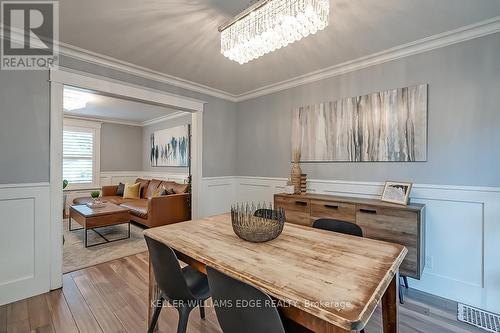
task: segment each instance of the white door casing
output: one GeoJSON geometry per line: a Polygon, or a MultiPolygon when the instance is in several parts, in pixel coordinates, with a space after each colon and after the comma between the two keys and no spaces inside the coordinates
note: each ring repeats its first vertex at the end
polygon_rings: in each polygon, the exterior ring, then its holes
{"type": "Polygon", "coordinates": [[[63,90],[65,85],[81,88],[139,101],[150,102],[192,113],[192,136],[191,149],[192,165],[191,169],[192,177],[192,217],[196,218],[199,214],[199,204],[202,170],[202,130],[204,101],[194,99],[127,83],[59,67],[59,70],[50,70],[51,107],[50,154],[50,196],[51,200],[50,207],[50,289],[56,289],[62,287],[62,222],[61,215],[63,210],[62,171],[62,142],[63,120],[63,90]]]}

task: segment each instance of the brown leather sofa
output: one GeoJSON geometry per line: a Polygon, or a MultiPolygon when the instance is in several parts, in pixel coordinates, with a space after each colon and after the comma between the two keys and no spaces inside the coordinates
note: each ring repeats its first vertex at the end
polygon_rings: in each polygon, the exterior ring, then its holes
{"type": "MultiPolygon", "coordinates": [[[[116,195],[118,185],[106,186],[102,186],[102,200],[110,202],[130,209],[131,216],[131,220],[148,227],[153,227],[185,221],[190,219],[190,195],[188,192],[189,188],[189,184],[181,184],[171,181],[165,181],[154,179],[150,180],[137,178],[136,183],[141,182],[141,195],[139,199],[126,199],[116,195]],[[153,194],[158,187],[163,187],[168,190],[173,190],[174,194],[164,195],[153,198],[153,194]]],[[[89,198],[77,198],[73,200],[73,204],[83,204],[89,201],[89,198]]]]}

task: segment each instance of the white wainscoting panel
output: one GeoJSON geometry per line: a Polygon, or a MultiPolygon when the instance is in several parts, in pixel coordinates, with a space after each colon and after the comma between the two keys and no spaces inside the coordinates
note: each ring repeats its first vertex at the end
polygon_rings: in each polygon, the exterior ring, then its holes
{"type": "MultiPolygon", "coordinates": [[[[426,265],[421,281],[410,279],[411,287],[436,295],[468,304],[499,313],[500,309],[500,251],[500,188],[415,184],[411,194],[411,201],[426,204],[426,265]]],[[[231,203],[253,201],[273,201],[273,194],[282,192],[286,183],[286,178],[250,177],[211,177],[203,179],[204,216],[222,213],[229,210],[231,203]]],[[[383,188],[383,183],[321,180],[308,180],[308,192],[357,197],[379,198],[383,188]]]]}
{"type": "Polygon", "coordinates": [[[9,303],[48,291],[50,287],[50,214],[49,183],[45,184],[28,184],[0,185],[0,305],[9,303]]]}
{"type": "Polygon", "coordinates": [[[228,212],[232,203],[234,203],[237,195],[234,177],[210,177],[208,178],[202,178],[202,183],[200,197],[200,218],[221,214],[228,212]]]}
{"type": "Polygon", "coordinates": [[[183,183],[187,182],[188,175],[184,173],[161,172],[147,171],[117,171],[113,172],[100,172],[100,186],[111,185],[116,185],[120,183],[133,183],[137,178],[169,180],[174,181],[179,183],[183,183]]]}

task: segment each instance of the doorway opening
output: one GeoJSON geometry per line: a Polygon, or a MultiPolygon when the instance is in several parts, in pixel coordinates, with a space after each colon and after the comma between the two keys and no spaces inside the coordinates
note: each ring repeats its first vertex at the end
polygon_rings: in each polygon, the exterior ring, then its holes
{"type": "Polygon", "coordinates": [[[197,217],[201,168],[202,112],[204,102],[121,82],[66,70],[51,71],[51,167],[50,171],[51,205],[51,289],[62,287],[62,274],[81,268],[146,250],[142,234],[143,228],[158,226],[197,217]],[[157,206],[168,200],[175,200],[176,205],[184,205],[172,214],[155,214],[151,207],[152,203],[157,206]]]}

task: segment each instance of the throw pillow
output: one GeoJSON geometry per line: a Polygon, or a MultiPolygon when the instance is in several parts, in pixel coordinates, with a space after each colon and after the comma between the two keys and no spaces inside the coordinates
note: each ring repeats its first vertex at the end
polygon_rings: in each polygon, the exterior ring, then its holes
{"type": "Polygon", "coordinates": [[[152,196],[155,197],[156,197],[167,195],[174,194],[176,193],[172,190],[174,189],[167,189],[163,186],[159,186],[154,192],[152,196]]]}
{"type": "Polygon", "coordinates": [[[154,192],[153,191],[152,197],[158,197],[162,195],[163,195],[163,194],[165,190],[163,186],[158,187],[154,192]]]}
{"type": "Polygon", "coordinates": [[[130,184],[125,184],[123,199],[128,198],[139,199],[140,197],[140,187],[141,183],[137,183],[132,185],[130,184]]]}
{"type": "Polygon", "coordinates": [[[124,184],[120,182],[117,188],[116,195],[119,196],[123,197],[124,194],[125,184],[124,184]]]}

